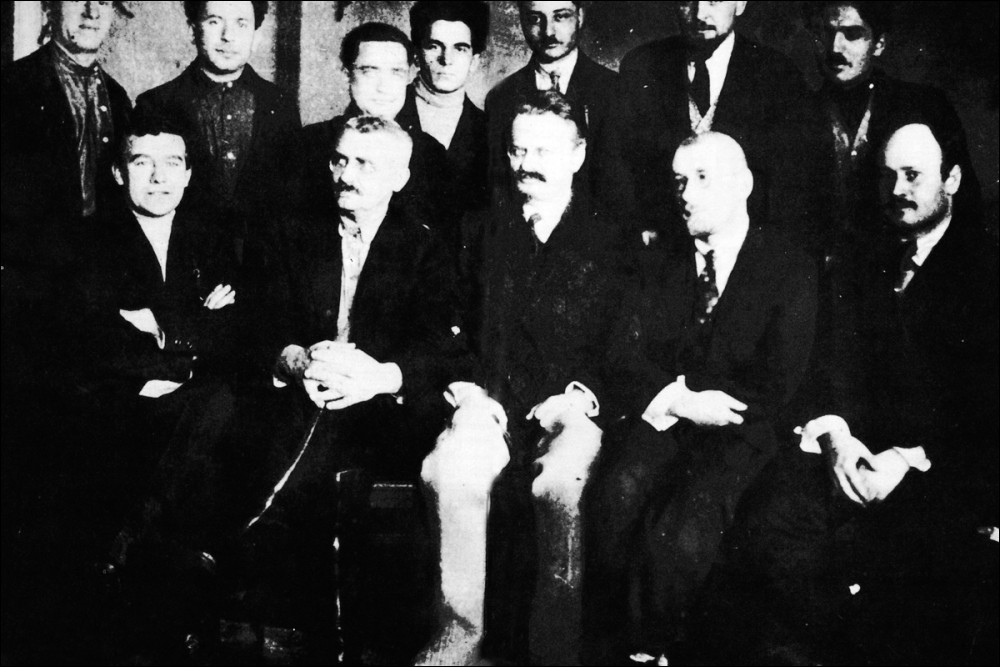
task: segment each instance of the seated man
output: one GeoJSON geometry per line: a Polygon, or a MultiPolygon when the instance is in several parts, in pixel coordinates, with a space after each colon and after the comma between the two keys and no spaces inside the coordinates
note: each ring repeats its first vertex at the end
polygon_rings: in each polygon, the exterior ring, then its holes
{"type": "Polygon", "coordinates": [[[443,427],[447,406],[442,397],[451,353],[461,341],[453,333],[454,286],[452,258],[429,228],[413,220],[395,198],[407,183],[413,139],[396,122],[368,115],[345,119],[330,140],[326,170],[331,173],[335,207],[286,224],[275,304],[281,316],[271,323],[274,356],[274,388],[251,417],[248,438],[265,445],[264,477],[269,487],[278,482],[270,498],[261,498],[241,543],[252,588],[290,618],[269,618],[332,632],[334,623],[315,608],[321,578],[332,573],[329,549],[334,537],[339,471],[361,468],[368,473],[416,476],[420,462],[443,427]]]}
{"type": "Polygon", "coordinates": [[[997,524],[997,381],[998,367],[997,260],[995,247],[979,220],[963,216],[958,201],[965,186],[960,160],[964,152],[961,130],[951,114],[900,120],[880,152],[880,194],[889,227],[878,244],[855,248],[853,264],[839,277],[844,303],[813,397],[812,419],[802,431],[802,449],[822,456],[792,451],[771,466],[744,499],[708,604],[712,633],[759,640],[758,644],[729,641],[730,654],[713,658],[744,662],[750,658],[848,662],[858,659],[873,663],[950,662],[957,658],[985,665],[996,661],[997,547],[976,531],[997,524]]]}
{"type": "MultiPolygon", "coordinates": [[[[509,132],[509,166],[516,191],[491,210],[466,219],[472,240],[464,263],[473,286],[466,313],[480,368],[471,377],[506,409],[510,439],[510,464],[492,486],[485,594],[485,657],[515,660],[547,664],[576,660],[580,637],[580,572],[582,542],[579,501],[588,471],[600,445],[600,430],[590,418],[599,416],[609,338],[617,320],[627,281],[613,238],[617,227],[602,222],[575,190],[574,177],[586,159],[587,135],[571,106],[559,92],[543,91],[530,96],[515,109],[509,132]]],[[[476,617],[449,618],[472,634],[483,635],[482,604],[476,617]]],[[[423,660],[451,663],[473,659],[475,654],[444,653],[425,655],[423,660]]],[[[465,593],[482,590],[483,582],[468,578],[465,593]]],[[[466,554],[483,554],[484,544],[466,543],[466,554]]],[[[482,502],[490,491],[491,477],[480,490],[482,502]]],[[[443,530],[449,517],[441,516],[443,530]]]]}
{"type": "Polygon", "coordinates": [[[232,277],[236,260],[222,230],[203,224],[196,211],[180,206],[193,172],[188,163],[185,130],[171,121],[149,114],[137,114],[125,137],[112,174],[123,188],[124,206],[104,212],[89,249],[88,268],[81,280],[84,306],[82,346],[90,370],[83,387],[87,400],[86,423],[99,425],[98,442],[105,444],[101,457],[89,450],[87,460],[101,462],[86,477],[89,498],[108,505],[95,516],[121,522],[121,511],[137,500],[179,424],[199,424],[199,430],[224,424],[227,414],[216,405],[204,414],[210,421],[198,421],[210,398],[223,391],[221,382],[237,365],[235,326],[236,308],[232,277]],[[108,507],[119,508],[108,516],[108,507]]]}
{"type": "Polygon", "coordinates": [[[803,377],[812,347],[816,302],[816,275],[811,260],[757,220],[751,220],[746,204],[755,183],[740,146],[729,136],[710,132],[688,138],[677,150],[673,160],[674,182],[689,236],[685,245],[666,249],[653,242],[640,256],[643,288],[615,340],[619,345],[616,395],[624,397],[630,418],[609,445],[606,466],[591,486],[588,550],[591,623],[587,636],[599,640],[594,648],[612,660],[640,647],[653,655],[676,654],[674,644],[683,638],[683,621],[697,589],[709,570],[737,499],[775,450],[774,425],[803,377]],[[626,635],[629,571],[633,565],[644,569],[642,635],[632,640],[626,635]]]}
{"type": "Polygon", "coordinates": [[[395,200],[436,230],[453,232],[462,212],[456,211],[452,201],[454,193],[446,150],[438,141],[422,130],[409,87],[414,59],[412,42],[397,28],[383,23],[366,23],[352,30],[342,41],[340,56],[344,68],[348,75],[351,101],[344,113],[330,120],[308,126],[303,131],[302,144],[304,148],[301,179],[303,186],[304,205],[321,211],[333,205],[324,175],[328,161],[327,148],[347,120],[360,115],[369,115],[395,121],[410,134],[413,146],[409,166],[409,178],[395,200]]]}

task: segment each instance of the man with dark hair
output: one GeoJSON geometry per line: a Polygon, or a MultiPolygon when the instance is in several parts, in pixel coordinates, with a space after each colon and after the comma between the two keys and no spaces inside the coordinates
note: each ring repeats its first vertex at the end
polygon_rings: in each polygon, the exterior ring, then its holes
{"type": "MultiPolygon", "coordinates": [[[[848,260],[855,247],[878,226],[880,216],[877,191],[878,149],[887,138],[889,129],[899,117],[915,111],[950,116],[957,122],[957,114],[941,91],[928,86],[904,82],[887,76],[877,68],[877,62],[888,47],[891,24],[890,8],[883,2],[830,1],[810,3],[809,26],[814,30],[817,60],[825,81],[819,95],[823,116],[822,130],[830,173],[826,187],[831,190],[833,208],[832,227],[823,234],[823,246],[827,256],[847,255],[838,259],[848,260]]],[[[978,199],[979,187],[967,156],[961,156],[964,175],[962,199],[978,199]]]]}
{"type": "Polygon", "coordinates": [[[422,1],[414,4],[410,11],[411,37],[416,48],[419,71],[402,114],[407,117],[415,116],[414,123],[440,142],[447,149],[450,168],[455,177],[455,195],[463,201],[456,204],[464,210],[484,207],[488,200],[488,146],[485,114],[472,103],[465,91],[469,76],[479,68],[481,54],[485,50],[489,28],[489,5],[484,2],[467,2],[463,3],[422,1]]]}
{"type": "Polygon", "coordinates": [[[409,179],[396,198],[396,204],[405,205],[426,224],[440,232],[454,234],[460,212],[452,203],[453,186],[446,151],[438,141],[419,128],[419,120],[411,99],[410,114],[406,111],[414,60],[413,46],[404,33],[394,26],[382,23],[365,23],[350,31],[342,42],[340,54],[342,64],[348,76],[351,101],[344,113],[330,120],[308,126],[302,132],[303,158],[300,165],[304,196],[308,193],[309,201],[302,204],[317,210],[326,210],[335,205],[326,175],[329,158],[326,150],[348,119],[361,115],[369,115],[395,121],[410,134],[413,144],[409,167],[409,179]]]}
{"type": "Polygon", "coordinates": [[[587,160],[577,177],[586,187],[576,189],[575,197],[594,198],[594,204],[628,205],[621,195],[627,184],[616,158],[618,152],[616,126],[620,121],[614,108],[618,86],[618,77],[614,72],[594,62],[579,47],[587,13],[583,2],[518,2],[521,26],[532,55],[529,63],[493,88],[486,99],[486,111],[489,121],[491,183],[496,196],[504,196],[511,191],[511,174],[508,167],[506,139],[515,110],[525,97],[538,90],[555,90],[566,96],[580,115],[580,122],[587,128],[588,140],[587,160]]]}
{"type": "Polygon", "coordinates": [[[756,184],[740,145],[728,135],[709,132],[689,137],[677,148],[672,166],[677,197],[686,225],[688,242],[672,246],[661,239],[642,250],[639,265],[643,282],[616,335],[614,392],[624,403],[625,421],[610,435],[609,456],[590,487],[588,549],[589,639],[594,640],[595,660],[618,660],[640,648],[651,661],[662,655],[673,661],[685,655],[686,620],[742,493],[774,454],[784,411],[804,376],[812,348],[817,303],[815,270],[810,259],[772,228],[751,216],[747,202],[756,184]],[[630,577],[640,574],[641,614],[635,636],[628,633],[630,577]]]}
{"type": "Polygon", "coordinates": [[[661,184],[671,177],[671,160],[678,144],[692,132],[716,131],[731,135],[743,147],[755,182],[750,208],[764,220],[781,228],[806,245],[811,243],[814,226],[821,229],[825,203],[816,197],[820,172],[816,155],[821,154],[818,133],[818,114],[809,99],[801,74],[787,57],[752,41],[734,30],[748,2],[681,2],[677,4],[680,35],[639,46],[624,57],[620,68],[629,137],[624,151],[632,166],[639,212],[645,228],[672,235],[683,234],[683,226],[669,200],[659,195],[661,184]]]}
{"type": "Polygon", "coordinates": [[[713,630],[702,646],[722,648],[712,637],[733,637],[721,659],[810,662],[946,662],[957,656],[980,665],[996,662],[997,549],[988,539],[998,522],[996,421],[998,359],[997,262],[995,247],[978,219],[966,217],[955,204],[964,185],[962,130],[949,112],[941,117],[918,114],[898,119],[879,153],[879,192],[887,225],[865,246],[856,247],[838,275],[843,308],[823,357],[827,360],[811,386],[809,407],[802,412],[800,451],[790,451],[765,471],[740,508],[704,618],[713,630]]]}
{"type": "Polygon", "coordinates": [[[194,178],[191,197],[198,205],[218,210],[222,218],[211,223],[226,227],[244,264],[257,265],[261,260],[268,235],[266,228],[293,203],[297,187],[292,176],[297,152],[297,136],[301,126],[295,96],[262,79],[248,63],[260,39],[260,29],[268,9],[268,2],[208,2],[184,2],[198,52],[197,57],[179,77],[138,96],[137,108],[180,119],[197,130],[190,149],[194,178]]]}

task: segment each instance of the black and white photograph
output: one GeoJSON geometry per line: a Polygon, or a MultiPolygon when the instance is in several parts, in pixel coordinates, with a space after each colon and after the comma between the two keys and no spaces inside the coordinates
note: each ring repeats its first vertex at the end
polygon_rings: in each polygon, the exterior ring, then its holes
{"type": "Polygon", "coordinates": [[[40,1],[0,1],[1,573],[0,665],[998,665],[1000,656],[1000,2],[886,1],[40,1]]]}

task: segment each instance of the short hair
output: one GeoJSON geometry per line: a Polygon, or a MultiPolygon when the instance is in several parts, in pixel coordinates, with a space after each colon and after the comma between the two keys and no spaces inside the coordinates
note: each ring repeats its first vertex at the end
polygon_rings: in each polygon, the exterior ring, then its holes
{"type": "Polygon", "coordinates": [[[485,50],[489,32],[490,12],[487,2],[452,2],[419,0],[410,8],[411,39],[414,45],[418,45],[429,36],[432,24],[437,21],[461,22],[467,25],[471,34],[471,45],[474,53],[479,54],[485,50]]]}
{"type": "Polygon", "coordinates": [[[825,9],[829,7],[844,6],[853,7],[858,13],[860,17],[871,29],[875,40],[891,31],[892,25],[891,5],[887,2],[860,0],[824,0],[826,1],[813,2],[806,5],[806,9],[809,14],[809,18],[821,18],[825,9]]]}
{"type": "Polygon", "coordinates": [[[965,172],[969,169],[970,161],[965,134],[960,122],[955,114],[939,113],[915,112],[898,116],[890,125],[880,149],[883,155],[888,143],[897,132],[904,127],[911,125],[922,125],[928,128],[940,148],[942,154],[941,169],[941,174],[945,179],[957,164],[965,172]]]}
{"type": "MultiPolygon", "coordinates": [[[[46,17],[37,43],[42,44],[47,40],[52,37],[53,31],[53,19],[61,18],[61,2],[53,0],[42,0],[41,5],[46,17]]],[[[134,14],[129,10],[125,2],[121,1],[114,1],[113,7],[119,15],[129,18],[133,18],[134,14]]]]}
{"type": "Polygon", "coordinates": [[[116,161],[119,168],[124,168],[128,161],[133,139],[145,136],[165,134],[177,135],[185,142],[185,159],[189,169],[191,165],[188,157],[191,144],[191,138],[194,134],[191,125],[180,117],[170,116],[154,111],[141,108],[132,114],[128,125],[121,134],[116,161]]]}
{"type": "Polygon", "coordinates": [[[515,107],[510,119],[510,125],[508,129],[508,140],[512,139],[513,122],[520,116],[539,116],[547,114],[552,114],[570,123],[575,127],[578,139],[582,142],[587,142],[587,131],[585,119],[581,116],[580,109],[572,104],[564,95],[557,91],[548,90],[546,91],[534,91],[523,96],[515,107]]]}
{"type": "Polygon", "coordinates": [[[408,153],[412,155],[413,145],[412,137],[396,121],[370,115],[352,116],[334,132],[329,148],[330,158],[333,158],[341,139],[348,130],[352,130],[362,134],[384,133],[406,144],[408,153]]]}
{"type": "Polygon", "coordinates": [[[387,42],[401,44],[406,50],[408,62],[411,66],[414,62],[414,50],[411,40],[398,28],[388,24],[376,22],[369,22],[356,27],[345,36],[341,44],[340,59],[344,67],[348,70],[352,70],[360,49],[360,44],[364,42],[387,42]]]}
{"type": "MultiPolygon", "coordinates": [[[[191,1],[185,0],[183,4],[188,23],[193,26],[198,24],[207,1],[191,1]]],[[[268,12],[269,4],[266,0],[256,1],[252,0],[251,3],[253,7],[254,14],[255,30],[261,27],[268,12]]]]}
{"type": "MultiPolygon", "coordinates": [[[[529,3],[530,2],[522,1],[517,2],[519,12],[523,12],[526,8],[529,3]]],[[[574,1],[573,2],[577,9],[584,9],[587,3],[582,1],[574,1]]]]}

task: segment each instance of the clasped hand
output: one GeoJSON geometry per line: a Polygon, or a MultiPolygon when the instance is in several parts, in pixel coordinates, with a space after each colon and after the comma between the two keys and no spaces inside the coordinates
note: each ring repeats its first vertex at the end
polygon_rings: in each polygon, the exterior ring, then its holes
{"type": "Polygon", "coordinates": [[[687,388],[684,376],[680,376],[677,381],[680,385],[680,392],[672,403],[670,412],[675,416],[682,419],[686,419],[700,426],[716,426],[739,425],[744,422],[743,416],[739,413],[746,410],[748,406],[724,392],[719,390],[693,391],[687,388]]]}
{"type": "Polygon", "coordinates": [[[393,364],[382,364],[350,343],[324,341],[313,346],[308,350],[309,361],[303,375],[303,385],[309,397],[317,407],[333,410],[340,410],[369,400],[378,394],[399,391],[398,371],[393,364]]]}

